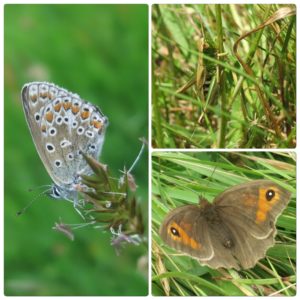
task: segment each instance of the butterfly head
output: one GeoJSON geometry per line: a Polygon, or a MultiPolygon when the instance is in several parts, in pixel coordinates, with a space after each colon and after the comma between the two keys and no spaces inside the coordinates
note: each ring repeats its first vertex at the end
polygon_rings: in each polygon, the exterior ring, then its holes
{"type": "Polygon", "coordinates": [[[70,189],[64,188],[66,187],[61,187],[56,184],[52,184],[51,188],[50,189],[47,193],[47,195],[54,199],[65,199],[71,201],[74,196],[74,194],[76,191],[70,189]]]}

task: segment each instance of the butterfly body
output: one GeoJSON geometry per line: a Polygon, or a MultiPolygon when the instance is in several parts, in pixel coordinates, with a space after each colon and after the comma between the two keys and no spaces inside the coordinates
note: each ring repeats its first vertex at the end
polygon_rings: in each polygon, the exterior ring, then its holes
{"type": "Polygon", "coordinates": [[[27,122],[35,145],[38,153],[47,171],[54,183],[49,195],[55,198],[63,198],[72,202],[77,202],[77,191],[81,173],[88,175],[92,171],[81,154],[84,153],[92,157],[97,159],[100,154],[104,140],[105,133],[108,122],[107,118],[103,115],[99,108],[84,100],[78,95],[70,92],[53,84],[45,82],[32,82],[24,85],[21,93],[23,106],[27,122]]]}
{"type": "Polygon", "coordinates": [[[290,193],[272,181],[266,180],[257,180],[231,188],[218,195],[211,204],[207,200],[201,199],[200,204],[194,205],[187,205],[174,209],[167,215],[160,228],[160,234],[164,242],[170,246],[178,250],[198,259],[202,263],[214,268],[225,267],[223,268],[247,269],[253,267],[257,261],[265,256],[267,249],[273,245],[276,232],[275,226],[277,218],[286,206],[290,197],[290,193]]]}

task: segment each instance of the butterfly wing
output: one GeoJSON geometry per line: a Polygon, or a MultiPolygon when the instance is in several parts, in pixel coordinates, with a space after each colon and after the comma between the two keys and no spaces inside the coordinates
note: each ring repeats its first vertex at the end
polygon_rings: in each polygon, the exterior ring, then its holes
{"type": "Polygon", "coordinates": [[[221,194],[215,199],[214,203],[221,219],[221,225],[215,230],[218,237],[222,236],[222,231],[225,227],[230,234],[233,244],[230,248],[232,256],[236,258],[243,269],[251,268],[256,264],[258,260],[264,257],[268,248],[274,244],[274,237],[276,233],[276,228],[275,226],[277,218],[289,202],[290,196],[290,192],[284,189],[274,182],[266,180],[260,180],[236,186],[227,190],[221,194]]]}
{"type": "Polygon", "coordinates": [[[268,236],[262,239],[258,239],[251,235],[244,226],[238,227],[235,221],[227,218],[223,222],[223,226],[229,229],[233,242],[233,244],[230,250],[232,256],[238,263],[239,267],[231,266],[238,270],[240,268],[244,269],[248,269],[254,267],[257,262],[261,259],[265,257],[267,251],[274,243],[274,237],[276,230],[274,227],[268,236]]]}
{"type": "Polygon", "coordinates": [[[249,234],[258,239],[263,239],[269,236],[274,230],[274,225],[278,217],[287,205],[290,199],[290,192],[273,182],[268,180],[257,180],[251,182],[239,185],[229,189],[220,194],[215,200],[214,203],[218,208],[221,215],[234,220],[238,227],[243,227],[249,234]]]}
{"type": "Polygon", "coordinates": [[[212,224],[208,223],[208,231],[211,241],[212,247],[214,251],[214,256],[210,259],[206,261],[200,260],[201,264],[207,265],[211,268],[215,269],[222,268],[234,268],[237,270],[241,269],[239,263],[234,256],[231,247],[225,246],[226,240],[229,237],[232,244],[236,243],[235,242],[235,237],[230,233],[229,228],[225,228],[223,223],[212,224]]]}
{"type": "Polygon", "coordinates": [[[208,226],[206,221],[202,214],[199,206],[195,205],[186,205],[172,210],[166,217],[160,228],[160,236],[165,243],[171,247],[177,250],[188,254],[203,261],[210,260],[214,256],[214,252],[208,230],[208,226]]]}
{"type": "Polygon", "coordinates": [[[84,101],[78,96],[52,84],[37,82],[25,84],[22,90],[22,100],[27,122],[29,126],[33,140],[39,155],[44,164],[47,171],[54,182],[60,186],[67,186],[73,183],[78,173],[86,173],[89,169],[81,154],[81,151],[95,158],[99,156],[104,140],[105,131],[107,124],[107,118],[102,114],[100,110],[91,104],[84,101]]]}
{"type": "Polygon", "coordinates": [[[263,258],[268,248],[273,245],[276,232],[275,224],[277,218],[286,206],[290,198],[290,193],[278,185],[271,181],[263,180],[259,180],[233,187],[220,194],[215,200],[213,205],[204,202],[201,206],[191,205],[180,207],[170,212],[165,219],[160,229],[160,234],[165,243],[176,249],[199,259],[200,262],[214,268],[234,268],[238,270],[241,268],[245,269],[253,267],[259,259],[263,258]]]}

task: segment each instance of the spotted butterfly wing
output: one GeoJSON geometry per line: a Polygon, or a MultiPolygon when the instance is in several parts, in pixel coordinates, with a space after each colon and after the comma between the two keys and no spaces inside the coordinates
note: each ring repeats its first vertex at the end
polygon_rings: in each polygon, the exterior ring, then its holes
{"type": "Polygon", "coordinates": [[[160,235],[164,242],[170,246],[193,257],[198,258],[201,263],[216,269],[222,267],[227,268],[246,269],[253,267],[257,261],[265,256],[267,251],[274,243],[274,237],[276,234],[276,229],[275,224],[278,217],[287,205],[290,199],[291,193],[272,181],[266,180],[258,180],[231,187],[219,195],[218,195],[212,203],[202,198],[199,205],[186,205],[172,210],[165,218],[160,229],[160,235]]]}
{"type": "Polygon", "coordinates": [[[104,141],[105,131],[108,123],[107,119],[97,107],[83,100],[76,94],[70,92],[53,84],[42,82],[33,82],[25,85],[22,90],[22,100],[27,122],[29,126],[33,140],[39,155],[44,164],[45,168],[56,185],[66,189],[71,189],[71,185],[75,182],[79,174],[88,174],[89,168],[80,151],[98,159],[104,141]]]}

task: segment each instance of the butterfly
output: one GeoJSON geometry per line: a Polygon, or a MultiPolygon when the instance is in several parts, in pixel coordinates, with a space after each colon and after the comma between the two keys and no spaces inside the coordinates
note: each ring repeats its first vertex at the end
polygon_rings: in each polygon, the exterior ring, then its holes
{"type": "Polygon", "coordinates": [[[80,184],[80,175],[84,174],[88,175],[92,172],[82,154],[82,152],[96,159],[99,157],[104,141],[106,129],[108,125],[108,118],[104,116],[100,109],[94,105],[80,98],[81,97],[51,83],[43,82],[32,82],[24,85],[21,93],[22,101],[26,119],[37,151],[49,175],[53,181],[49,195],[57,199],[61,198],[73,202],[75,207],[78,205],[78,187],[80,184]]]}
{"type": "Polygon", "coordinates": [[[209,203],[206,199],[200,199],[199,205],[185,205],[177,208],[168,213],[163,222],[160,228],[160,235],[163,241],[168,245],[197,259],[203,264],[215,269],[220,268],[233,268],[237,270],[252,268],[261,259],[266,256],[266,252],[274,243],[274,238],[276,234],[276,222],[278,217],[286,207],[290,199],[291,193],[274,182],[267,180],[256,180],[229,188],[215,198],[213,202],[209,203]]]}

